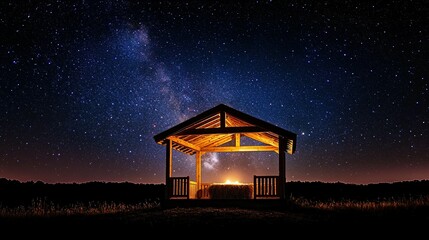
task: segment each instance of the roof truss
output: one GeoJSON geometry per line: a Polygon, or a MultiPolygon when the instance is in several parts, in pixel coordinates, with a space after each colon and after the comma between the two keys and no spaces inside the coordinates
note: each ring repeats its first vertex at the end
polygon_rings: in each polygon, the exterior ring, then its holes
{"type": "Polygon", "coordinates": [[[287,143],[287,153],[294,154],[296,147],[296,134],[288,131],[266,122],[222,104],[221,104],[173,127],[153,137],[158,144],[164,144],[167,139],[173,142],[172,146],[175,150],[192,155],[198,152],[229,152],[252,151],[272,151],[279,152],[279,139],[285,139],[287,143]],[[241,146],[240,141],[240,135],[242,135],[265,144],[265,146],[241,146]],[[235,140],[234,146],[221,146],[233,140],[235,140]]]}

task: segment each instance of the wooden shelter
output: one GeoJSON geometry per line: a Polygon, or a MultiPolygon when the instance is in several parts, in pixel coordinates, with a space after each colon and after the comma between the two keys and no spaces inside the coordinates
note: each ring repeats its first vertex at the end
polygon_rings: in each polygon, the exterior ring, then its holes
{"type": "Polygon", "coordinates": [[[167,199],[178,197],[191,198],[203,198],[208,196],[207,190],[208,185],[202,183],[202,177],[201,173],[202,165],[202,154],[209,152],[249,152],[272,151],[278,153],[279,159],[279,169],[278,176],[254,176],[253,191],[254,191],[253,198],[264,198],[273,197],[283,199],[285,198],[285,186],[286,178],[285,163],[286,153],[293,154],[296,148],[296,134],[259,119],[239,111],[223,104],[221,104],[154,136],[154,140],[158,143],[166,146],[166,177],[167,199]],[[190,181],[189,177],[172,177],[172,165],[173,161],[172,154],[173,149],[183,153],[196,156],[196,181],[190,181]],[[264,144],[255,146],[243,146],[240,141],[240,136],[245,136],[264,144]],[[233,141],[232,145],[224,146],[229,142],[233,141]]]}

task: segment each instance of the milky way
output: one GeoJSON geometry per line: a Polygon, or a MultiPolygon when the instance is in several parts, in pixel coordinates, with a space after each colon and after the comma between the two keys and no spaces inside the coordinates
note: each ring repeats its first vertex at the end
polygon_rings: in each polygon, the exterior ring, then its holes
{"type": "MultiPolygon", "coordinates": [[[[165,148],[154,143],[153,136],[207,109],[223,103],[298,134],[297,153],[287,156],[287,179],[291,181],[335,181],[361,183],[423,179],[429,179],[429,135],[428,4],[424,1],[397,1],[369,3],[335,1],[307,3],[291,1],[247,1],[232,3],[125,1],[104,2],[84,1],[74,3],[66,1],[2,1],[0,12],[0,177],[22,180],[41,180],[49,182],[114,181],[145,182],[162,182],[164,178],[165,148]]],[[[212,153],[203,156],[203,182],[231,180],[250,181],[253,175],[272,175],[278,172],[277,153],[212,153]]],[[[174,176],[193,176],[195,172],[195,157],[174,153],[174,176]]]]}

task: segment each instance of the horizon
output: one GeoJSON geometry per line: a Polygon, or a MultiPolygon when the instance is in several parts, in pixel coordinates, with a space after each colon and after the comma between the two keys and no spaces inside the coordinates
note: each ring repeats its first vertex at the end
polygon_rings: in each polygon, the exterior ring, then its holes
{"type": "MultiPolygon", "coordinates": [[[[134,182],[125,180],[121,181],[116,181],[96,180],[92,180],[77,182],[49,182],[41,180],[25,180],[13,179],[2,177],[0,177],[0,179],[4,179],[10,181],[17,181],[21,183],[27,183],[34,182],[32,183],[41,182],[45,184],[82,184],[95,182],[100,183],[121,183],[142,184],[165,184],[165,182],[134,182]]],[[[406,180],[408,179],[400,180],[395,180],[388,182],[367,182],[367,183],[336,181],[325,181],[315,180],[311,181],[303,180],[287,180],[286,183],[292,183],[296,182],[307,183],[324,183],[331,184],[338,183],[342,184],[359,185],[383,184],[390,184],[408,182],[425,181],[429,181],[429,178],[425,178],[421,179],[412,179],[406,180]]],[[[239,182],[242,183],[252,183],[250,182],[239,182]]]]}
{"type": "MultiPolygon", "coordinates": [[[[82,2],[77,3],[49,1],[23,4],[13,0],[1,5],[0,19],[4,25],[0,28],[1,73],[0,90],[0,178],[4,178],[50,182],[123,181],[139,183],[165,182],[165,148],[155,143],[153,136],[221,103],[297,134],[297,152],[286,156],[286,181],[343,182],[361,184],[429,179],[429,71],[427,65],[429,30],[426,23],[424,2],[412,1],[367,3],[355,2],[318,2],[310,3],[267,1],[223,3],[136,1],[123,0],[112,2],[82,2]]],[[[259,153],[210,153],[203,155],[202,182],[251,181],[254,175],[272,175],[278,173],[278,154],[259,153]]],[[[173,176],[189,176],[195,180],[195,157],[174,152],[173,176]]]]}
{"type": "MultiPolygon", "coordinates": [[[[135,184],[139,184],[146,185],[144,184],[155,185],[165,185],[165,183],[163,182],[138,182],[120,181],[114,182],[116,181],[101,181],[95,180],[80,182],[46,182],[39,180],[33,180],[23,181],[15,179],[11,179],[0,177],[0,180],[5,179],[3,180],[12,181],[17,181],[20,183],[35,183],[40,182],[44,184],[49,184],[53,185],[58,184],[76,184],[99,183],[103,183],[107,184],[112,183],[117,183],[119,184],[124,183],[135,184]]],[[[337,181],[338,182],[333,182],[311,181],[299,181],[301,180],[293,181],[288,181],[285,183],[313,183],[332,184],[336,184],[357,185],[366,186],[368,185],[387,184],[405,183],[414,182],[422,182],[429,181],[429,179],[417,179],[413,180],[405,180],[401,181],[385,182],[381,182],[359,183],[352,183],[337,181]]]]}

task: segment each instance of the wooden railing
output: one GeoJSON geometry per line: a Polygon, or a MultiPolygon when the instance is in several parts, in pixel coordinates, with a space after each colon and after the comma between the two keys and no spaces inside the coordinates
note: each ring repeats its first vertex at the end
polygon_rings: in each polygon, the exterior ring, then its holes
{"type": "MultiPolygon", "coordinates": [[[[168,188],[169,192],[168,194],[169,198],[181,198],[192,199],[196,198],[201,199],[210,199],[209,191],[210,183],[201,183],[201,189],[198,190],[196,182],[190,180],[189,176],[187,177],[171,177],[170,179],[168,188]]],[[[271,198],[278,197],[278,193],[277,191],[279,176],[254,176],[253,191],[253,196],[255,199],[260,198],[271,198]]]]}
{"type": "Polygon", "coordinates": [[[254,199],[259,198],[267,198],[278,197],[277,188],[279,176],[254,176],[254,199]]]}
{"type": "Polygon", "coordinates": [[[171,177],[170,180],[168,190],[169,188],[169,197],[172,198],[185,198],[189,199],[190,195],[190,186],[193,185],[195,186],[194,188],[196,189],[196,184],[190,184],[189,176],[187,177],[171,177]]]}
{"type": "Polygon", "coordinates": [[[212,185],[209,183],[203,183],[202,182],[200,191],[198,191],[198,198],[203,199],[209,199],[209,187],[212,185]]]}

